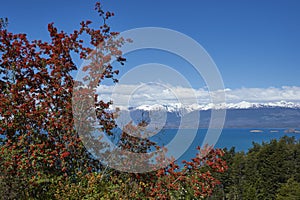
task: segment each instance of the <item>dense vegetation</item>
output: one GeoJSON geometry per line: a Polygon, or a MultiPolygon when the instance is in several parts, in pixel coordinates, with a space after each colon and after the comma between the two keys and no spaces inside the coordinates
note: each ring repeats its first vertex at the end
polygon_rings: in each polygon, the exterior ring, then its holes
{"type": "Polygon", "coordinates": [[[267,143],[260,144],[254,143],[247,153],[241,152],[235,152],[234,147],[229,150],[225,149],[225,159],[229,167],[228,171],[218,177],[222,183],[214,194],[215,195],[209,199],[258,199],[288,199],[293,200],[300,199],[300,141],[290,137],[285,136],[279,140],[273,140],[267,143]]]}
{"type": "Polygon", "coordinates": [[[174,161],[164,158],[166,150],[145,138],[138,137],[145,127],[144,121],[137,125],[129,123],[120,134],[120,142],[116,144],[116,148],[125,152],[140,153],[146,157],[148,151],[157,150],[155,156],[158,165],[164,164],[159,168],[154,166],[152,171],[145,173],[128,172],[126,169],[137,167],[152,166],[143,159],[139,160],[133,159],[123,164],[122,156],[111,159],[114,164],[124,166],[125,170],[117,170],[113,167],[107,165],[90,153],[92,149],[97,155],[111,155],[102,139],[92,134],[94,130],[102,130],[108,137],[118,133],[113,131],[117,126],[115,122],[118,112],[112,112],[108,109],[113,102],[105,102],[97,97],[94,89],[105,79],[117,83],[116,75],[120,72],[111,64],[113,59],[123,66],[125,61],[119,48],[125,41],[121,38],[117,38],[118,33],[111,31],[107,23],[108,19],[115,14],[103,11],[100,3],[96,3],[95,9],[102,23],[98,28],[92,28],[92,22],[88,20],[81,22],[79,28],[70,33],[58,30],[53,23],[48,24],[49,41],[34,40],[30,41],[25,33],[17,34],[8,31],[8,22],[5,18],[0,21],[0,178],[0,199],[154,199],[166,199],[203,198],[211,195],[216,185],[221,184],[211,173],[218,174],[224,172],[228,167],[222,158],[224,154],[222,150],[209,148],[199,149],[199,154],[193,159],[184,163],[184,168],[180,169],[174,161]],[[78,68],[73,61],[75,56],[89,60],[83,70],[89,73],[83,80],[89,80],[87,85],[80,81],[75,80],[70,74],[78,68]],[[89,150],[84,144],[83,140],[90,142],[89,150]],[[79,131],[86,134],[79,135],[79,131]]]}

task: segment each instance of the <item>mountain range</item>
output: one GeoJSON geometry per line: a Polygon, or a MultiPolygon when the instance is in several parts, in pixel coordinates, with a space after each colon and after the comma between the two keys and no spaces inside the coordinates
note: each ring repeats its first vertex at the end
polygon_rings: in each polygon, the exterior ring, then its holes
{"type": "Polygon", "coordinates": [[[126,117],[126,121],[128,121],[128,115],[136,124],[142,121],[154,126],[157,124],[159,127],[163,123],[164,128],[208,128],[211,118],[211,114],[213,110],[220,111],[226,110],[224,128],[300,128],[300,103],[282,101],[265,103],[253,103],[242,101],[243,102],[236,103],[218,104],[216,105],[211,103],[203,105],[197,104],[187,105],[183,105],[179,103],[175,104],[162,105],[158,104],[150,105],[138,105],[140,106],[126,108],[122,107],[120,112],[126,117]],[[194,125],[196,120],[196,126],[194,125]]]}

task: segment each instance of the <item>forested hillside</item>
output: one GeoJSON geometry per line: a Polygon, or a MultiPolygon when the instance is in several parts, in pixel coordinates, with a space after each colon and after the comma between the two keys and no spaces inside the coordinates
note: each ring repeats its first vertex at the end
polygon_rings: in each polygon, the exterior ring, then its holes
{"type": "Polygon", "coordinates": [[[268,143],[258,144],[253,142],[253,146],[247,153],[241,152],[236,152],[234,148],[228,149],[230,150],[225,149],[225,159],[229,167],[228,171],[220,175],[220,180],[222,184],[210,199],[281,199],[289,199],[293,200],[300,199],[300,142],[290,137],[284,137],[279,140],[273,140],[268,143]]]}

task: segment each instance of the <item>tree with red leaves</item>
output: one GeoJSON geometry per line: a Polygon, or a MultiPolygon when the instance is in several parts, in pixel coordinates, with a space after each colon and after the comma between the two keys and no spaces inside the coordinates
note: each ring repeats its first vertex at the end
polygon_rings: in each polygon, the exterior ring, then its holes
{"type": "MultiPolygon", "coordinates": [[[[103,25],[97,30],[89,27],[92,21],[81,21],[79,29],[70,34],[58,30],[52,23],[47,26],[50,37],[50,42],[38,40],[29,41],[26,34],[14,34],[8,31],[2,22],[0,34],[0,119],[0,134],[3,139],[1,147],[1,174],[8,184],[13,180],[20,183],[18,188],[14,185],[7,184],[7,192],[11,194],[13,190],[17,192],[27,192],[31,184],[36,188],[36,180],[49,180],[54,176],[69,176],[79,171],[86,171],[90,169],[97,171],[101,166],[97,160],[93,159],[83,146],[79,137],[74,128],[74,123],[72,111],[72,93],[74,82],[71,72],[77,69],[71,55],[77,53],[83,59],[87,57],[97,45],[114,38],[116,33],[111,32],[106,20],[114,14],[102,11],[100,3],[97,3],[95,9],[103,20],[103,25]],[[90,37],[90,48],[80,39],[84,34],[90,37]]],[[[112,77],[115,73],[110,66],[102,72],[103,77],[112,77]]],[[[120,59],[120,54],[110,51],[110,55],[120,59]]],[[[109,105],[101,102],[102,107],[109,105]]]]}
{"type": "MultiPolygon", "coordinates": [[[[154,198],[168,199],[174,197],[183,197],[187,195],[198,197],[204,197],[210,195],[218,181],[213,178],[210,171],[221,172],[226,169],[226,164],[219,158],[223,156],[221,150],[205,149],[210,151],[203,157],[197,157],[190,162],[186,162],[184,169],[178,169],[178,165],[173,162],[167,167],[152,172],[141,174],[120,172],[113,169],[107,169],[86,150],[74,124],[84,124],[89,120],[89,116],[79,110],[78,104],[74,105],[72,100],[85,104],[80,99],[94,102],[94,110],[101,129],[109,135],[113,135],[113,130],[116,126],[113,113],[107,110],[112,103],[99,100],[94,89],[103,79],[111,79],[115,82],[119,81],[114,77],[120,72],[110,65],[110,61],[114,59],[123,65],[125,60],[119,48],[124,42],[123,38],[117,39],[118,33],[110,31],[107,20],[115,14],[111,12],[104,12],[100,3],[96,3],[95,9],[104,22],[97,30],[90,27],[91,21],[81,21],[79,29],[69,34],[58,30],[52,22],[48,26],[50,41],[28,40],[26,34],[15,34],[8,31],[2,22],[0,28],[0,134],[1,138],[0,177],[0,191],[5,199],[52,198],[67,198],[82,199],[91,195],[93,190],[97,198],[118,198],[129,199],[154,198]],[[81,59],[88,59],[92,60],[91,64],[86,66],[84,71],[89,71],[89,87],[83,87],[74,95],[74,88],[80,88],[83,83],[75,82],[70,72],[78,70],[73,60],[74,53],[79,55],[81,59]],[[83,40],[87,35],[89,42],[83,40]],[[132,188],[123,184],[127,182],[132,188]],[[90,93],[94,95],[87,98],[90,93]],[[139,191],[138,195],[134,190],[139,191]]],[[[161,148],[148,140],[141,140],[126,134],[131,130],[139,130],[129,124],[127,130],[123,130],[120,147],[133,152],[146,152],[152,145],[161,148]]],[[[95,138],[88,138],[94,142],[98,142],[97,148],[101,148],[103,144],[95,138]]],[[[83,130],[90,130],[91,127],[83,125],[83,130]]]]}

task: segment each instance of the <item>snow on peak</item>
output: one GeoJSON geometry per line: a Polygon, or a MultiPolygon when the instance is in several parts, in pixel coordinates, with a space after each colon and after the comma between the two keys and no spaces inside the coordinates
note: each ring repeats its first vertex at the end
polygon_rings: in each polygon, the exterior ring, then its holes
{"type": "MultiPolygon", "coordinates": [[[[136,107],[131,107],[130,110],[132,109],[136,110],[153,111],[158,111],[177,112],[181,112],[188,113],[194,111],[200,110],[221,109],[240,109],[261,108],[275,107],[290,108],[300,108],[300,103],[289,102],[285,101],[274,102],[260,103],[255,103],[244,101],[240,101],[242,102],[232,103],[227,103],[215,104],[211,103],[205,104],[196,104],[184,105],[180,103],[161,104],[145,105],[140,105],[136,107]]],[[[114,107],[118,107],[122,110],[124,110],[127,108],[124,106],[116,106],[114,107]]]]}
{"type": "Polygon", "coordinates": [[[150,111],[153,110],[151,111],[155,110],[153,111],[160,110],[164,110],[164,106],[159,104],[155,104],[151,105],[141,105],[136,107],[135,109],[138,110],[150,111]]]}

